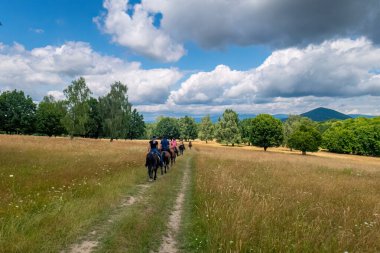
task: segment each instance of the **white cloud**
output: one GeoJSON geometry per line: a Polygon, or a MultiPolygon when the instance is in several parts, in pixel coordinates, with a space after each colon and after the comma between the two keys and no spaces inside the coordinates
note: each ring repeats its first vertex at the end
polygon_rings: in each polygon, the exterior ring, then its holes
{"type": "Polygon", "coordinates": [[[185,81],[181,85],[180,89],[172,92],[169,98],[169,102],[179,104],[209,104],[207,103],[217,104],[223,101],[223,98],[228,98],[228,94],[229,88],[239,83],[246,75],[245,73],[240,71],[232,70],[227,66],[223,65],[218,65],[213,71],[209,72],[200,72],[192,75],[185,81]]]}
{"type": "Polygon", "coordinates": [[[141,4],[137,4],[132,7],[128,5],[128,0],[105,0],[103,5],[106,10],[107,8],[107,14],[93,19],[95,21],[103,32],[112,35],[113,42],[131,48],[133,51],[148,57],[166,62],[173,62],[178,60],[185,54],[185,50],[181,44],[176,42],[165,32],[153,25],[153,16],[149,12],[145,10],[141,4]],[[127,13],[128,7],[133,14],[130,15],[127,13]]]}
{"type": "Polygon", "coordinates": [[[167,99],[171,87],[183,76],[178,70],[173,68],[167,69],[155,69],[145,70],[141,68],[139,63],[135,62],[127,62],[119,58],[109,56],[105,56],[93,51],[89,44],[82,42],[68,42],[60,46],[49,46],[27,50],[20,44],[15,44],[11,46],[0,44],[0,90],[20,89],[31,95],[36,100],[41,99],[44,95],[49,94],[59,98],[61,94],[56,92],[64,89],[73,80],[81,76],[85,77],[88,85],[97,97],[108,93],[110,84],[116,81],[120,81],[128,86],[129,90],[128,94],[132,103],[154,103],[163,102],[167,99]]]}
{"type": "Polygon", "coordinates": [[[212,104],[257,103],[267,103],[277,97],[302,97],[306,96],[327,97],[352,97],[369,95],[380,96],[380,75],[375,70],[380,68],[380,49],[364,38],[359,38],[355,40],[345,39],[327,41],[319,45],[310,45],[303,49],[293,48],[275,51],[268,57],[262,65],[257,68],[244,72],[232,70],[225,66],[219,66],[213,71],[194,74],[187,80],[182,83],[179,89],[171,93],[169,102],[173,101],[178,104],[191,104],[208,103],[212,104]]]}

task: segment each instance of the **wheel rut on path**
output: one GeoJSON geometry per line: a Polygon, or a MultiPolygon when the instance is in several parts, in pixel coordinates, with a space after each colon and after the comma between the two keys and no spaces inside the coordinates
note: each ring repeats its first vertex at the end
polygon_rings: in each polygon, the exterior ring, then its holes
{"type": "Polygon", "coordinates": [[[140,188],[135,196],[128,196],[122,199],[121,203],[115,208],[105,221],[100,224],[95,225],[87,235],[82,238],[76,243],[69,246],[67,250],[60,251],[62,253],[90,253],[96,250],[100,242],[103,237],[111,227],[113,222],[117,220],[125,211],[125,208],[127,208],[142,200],[143,199],[143,195],[151,185],[149,184],[142,184],[137,186],[140,188]]]}
{"type": "Polygon", "coordinates": [[[158,252],[161,253],[172,253],[179,252],[178,247],[178,243],[176,238],[178,234],[180,227],[181,223],[186,190],[189,184],[190,174],[189,176],[190,164],[190,157],[188,157],[184,169],[184,173],[183,178],[181,183],[181,187],[176,199],[175,206],[174,204],[173,210],[169,218],[167,235],[163,237],[161,245],[158,252]]]}

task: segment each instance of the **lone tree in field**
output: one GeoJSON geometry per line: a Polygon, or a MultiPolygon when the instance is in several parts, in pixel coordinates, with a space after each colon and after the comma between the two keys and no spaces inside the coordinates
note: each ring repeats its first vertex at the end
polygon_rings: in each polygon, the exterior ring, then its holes
{"type": "Polygon", "coordinates": [[[231,143],[233,147],[235,143],[240,143],[241,141],[241,135],[239,127],[239,121],[237,113],[230,109],[226,109],[222,116],[216,125],[215,132],[215,137],[216,137],[218,141],[224,142],[228,145],[230,143],[231,143]]]}
{"type": "Polygon", "coordinates": [[[209,115],[203,117],[200,124],[199,129],[199,137],[202,141],[206,141],[207,144],[208,140],[212,140],[213,139],[214,131],[214,125],[213,125],[209,115]]]}
{"type": "Polygon", "coordinates": [[[79,135],[84,136],[86,133],[86,126],[88,122],[89,118],[89,106],[88,102],[90,98],[91,91],[87,86],[84,78],[80,77],[78,80],[74,80],[71,85],[70,85],[64,90],[64,94],[66,98],[67,113],[63,120],[63,123],[67,131],[72,139],[75,135],[79,135]]]}
{"type": "Polygon", "coordinates": [[[283,125],[283,129],[284,139],[283,144],[291,150],[293,149],[293,148],[289,142],[289,139],[293,132],[297,130],[300,126],[301,125],[310,121],[310,119],[308,118],[297,115],[289,115],[288,119],[287,119],[283,125]]]}
{"type": "Polygon", "coordinates": [[[111,89],[109,93],[104,97],[100,98],[101,111],[103,122],[104,133],[110,137],[111,142],[115,139],[123,138],[127,136],[128,130],[128,126],[131,116],[131,105],[128,101],[127,91],[127,87],[120,82],[116,82],[111,85],[111,89]]]}
{"type": "Polygon", "coordinates": [[[178,120],[174,118],[164,117],[162,117],[158,122],[156,127],[154,131],[153,130],[154,134],[160,137],[175,138],[179,138],[180,136],[180,128],[178,122],[178,120]]]}
{"type": "Polygon", "coordinates": [[[310,120],[308,121],[304,121],[290,136],[288,142],[291,147],[298,150],[301,150],[303,155],[306,155],[306,152],[315,152],[319,150],[319,146],[321,145],[322,139],[320,132],[317,129],[315,123],[310,120]]]}
{"type": "Polygon", "coordinates": [[[50,137],[54,135],[62,135],[65,131],[62,121],[66,114],[66,112],[63,101],[55,101],[54,97],[50,96],[45,96],[38,106],[36,113],[37,125],[36,123],[37,132],[41,134],[45,134],[50,137]]]}
{"type": "Polygon", "coordinates": [[[197,138],[198,131],[197,130],[197,126],[194,119],[191,117],[186,116],[184,117],[179,119],[178,124],[179,122],[180,132],[180,138],[182,138],[186,140],[193,139],[197,138]]]}
{"type": "Polygon", "coordinates": [[[250,139],[251,143],[256,146],[263,147],[265,152],[268,147],[277,147],[281,145],[283,138],[283,132],[282,123],[280,120],[276,119],[272,116],[267,114],[261,114],[252,120],[252,126],[251,130],[250,139]]]}

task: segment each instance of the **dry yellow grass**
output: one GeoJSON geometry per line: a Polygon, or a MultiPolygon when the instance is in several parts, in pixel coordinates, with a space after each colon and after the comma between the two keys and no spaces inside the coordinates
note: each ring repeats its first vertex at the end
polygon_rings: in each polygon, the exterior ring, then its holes
{"type": "Polygon", "coordinates": [[[193,143],[198,155],[196,166],[196,174],[191,218],[193,222],[188,233],[187,250],[208,252],[380,252],[380,164],[376,159],[339,156],[324,157],[319,155],[305,156],[294,154],[248,150],[244,148],[233,148],[193,143]]]}

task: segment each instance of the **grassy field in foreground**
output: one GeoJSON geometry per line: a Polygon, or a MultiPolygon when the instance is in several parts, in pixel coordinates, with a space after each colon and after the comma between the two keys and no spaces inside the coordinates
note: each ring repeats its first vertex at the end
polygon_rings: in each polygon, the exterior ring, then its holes
{"type": "Polygon", "coordinates": [[[238,148],[215,147],[206,145],[196,145],[197,155],[195,166],[193,187],[187,200],[184,227],[181,237],[183,252],[352,252],[380,252],[380,162],[375,162],[379,160],[357,159],[350,159],[335,157],[304,156],[293,154],[255,151],[238,148]]]}
{"type": "Polygon", "coordinates": [[[136,191],[136,184],[146,181],[146,170],[144,166],[144,157],[146,150],[146,146],[143,142],[119,141],[110,142],[106,140],[74,139],[21,136],[14,136],[0,135],[0,252],[58,252],[74,241],[98,220],[107,215],[110,210],[119,203],[122,197],[136,191]]]}

